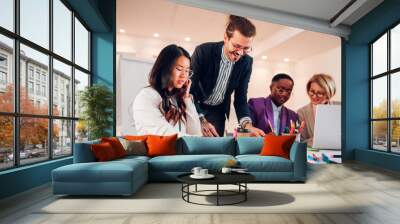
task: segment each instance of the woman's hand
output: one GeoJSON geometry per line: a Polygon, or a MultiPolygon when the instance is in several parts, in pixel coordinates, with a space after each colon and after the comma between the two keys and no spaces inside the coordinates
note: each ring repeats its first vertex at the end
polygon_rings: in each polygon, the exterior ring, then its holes
{"type": "Polygon", "coordinates": [[[185,83],[183,89],[184,87],[186,91],[185,92],[184,98],[186,98],[190,97],[190,90],[192,82],[189,78],[185,83]]]}

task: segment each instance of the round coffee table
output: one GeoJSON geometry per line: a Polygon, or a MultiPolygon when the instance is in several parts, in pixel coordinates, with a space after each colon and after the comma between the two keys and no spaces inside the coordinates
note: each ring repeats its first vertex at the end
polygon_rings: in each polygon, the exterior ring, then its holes
{"type": "Polygon", "coordinates": [[[178,175],[177,180],[182,183],[182,199],[187,202],[190,203],[202,205],[217,205],[217,206],[238,204],[247,200],[247,193],[249,190],[246,184],[255,180],[255,178],[253,175],[246,173],[231,173],[225,174],[219,173],[213,174],[215,177],[211,179],[194,179],[190,177],[191,173],[187,174],[178,175]],[[190,200],[190,196],[216,197],[216,204],[206,204],[194,202],[190,200]],[[229,203],[221,203],[221,197],[231,197],[234,196],[240,196],[239,200],[229,203]],[[215,185],[217,189],[209,190],[198,190],[197,185],[215,185]],[[220,185],[234,185],[238,186],[237,190],[228,190],[220,189],[220,185]],[[190,191],[190,186],[194,186],[192,185],[196,186],[194,191],[190,191]],[[216,194],[206,194],[206,193],[214,192],[216,194]]]}

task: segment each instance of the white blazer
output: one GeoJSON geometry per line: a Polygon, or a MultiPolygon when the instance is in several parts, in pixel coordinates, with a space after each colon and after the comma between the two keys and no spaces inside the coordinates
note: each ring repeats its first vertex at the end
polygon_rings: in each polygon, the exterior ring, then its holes
{"type": "Polygon", "coordinates": [[[186,106],[186,122],[180,122],[181,126],[179,131],[179,122],[174,126],[166,120],[164,116],[159,109],[162,99],[160,95],[156,90],[151,87],[146,87],[140,90],[135,99],[133,105],[133,116],[136,130],[137,130],[139,135],[145,135],[149,134],[158,135],[168,135],[179,134],[177,136],[196,135],[202,136],[201,126],[198,113],[193,102],[191,98],[186,98],[184,102],[186,106]]]}

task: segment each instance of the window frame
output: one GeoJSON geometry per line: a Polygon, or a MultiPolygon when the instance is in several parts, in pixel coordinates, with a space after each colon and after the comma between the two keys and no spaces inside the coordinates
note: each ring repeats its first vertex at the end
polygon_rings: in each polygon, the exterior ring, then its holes
{"type": "Polygon", "coordinates": [[[394,154],[400,154],[400,152],[392,152],[392,121],[400,121],[400,117],[392,117],[392,101],[391,94],[392,88],[391,84],[392,76],[400,72],[400,67],[391,69],[391,37],[392,37],[391,33],[392,29],[400,25],[400,21],[398,21],[392,25],[368,44],[369,48],[369,105],[369,140],[370,150],[384,152],[394,154]],[[385,118],[373,118],[373,81],[382,77],[386,77],[387,93],[387,103],[386,107],[387,113],[385,118]],[[386,71],[382,73],[374,75],[373,70],[374,63],[373,62],[373,44],[386,34],[387,36],[387,50],[386,54],[387,56],[387,60],[386,71]],[[386,141],[386,151],[374,148],[374,141],[373,122],[377,121],[386,121],[387,130],[386,133],[387,136],[386,141]]]}
{"type": "MultiPolygon", "coordinates": [[[[75,126],[80,117],[75,117],[75,108],[72,107],[70,116],[59,116],[53,115],[53,77],[54,73],[53,64],[54,59],[71,67],[71,92],[72,94],[71,105],[75,104],[75,90],[74,86],[75,78],[75,69],[87,74],[89,78],[88,86],[92,86],[91,55],[91,41],[92,31],[82,19],[65,0],[59,0],[71,13],[70,24],[71,22],[71,58],[67,59],[53,51],[53,23],[54,19],[53,14],[53,0],[48,0],[49,4],[49,47],[48,49],[27,39],[20,35],[20,0],[13,0],[14,19],[14,30],[12,31],[0,26],[0,35],[13,39],[13,54],[11,74],[14,80],[14,91],[13,96],[14,108],[13,112],[4,112],[0,111],[0,116],[11,116],[13,120],[13,150],[14,156],[13,166],[10,167],[0,168],[0,172],[21,167],[45,162],[50,160],[63,158],[73,156],[75,139],[75,126]],[[46,89],[45,93],[48,98],[48,111],[46,115],[21,113],[20,108],[20,63],[20,45],[22,44],[48,56],[48,69],[46,89]],[[21,164],[20,153],[20,119],[25,117],[28,118],[43,118],[47,119],[48,125],[47,147],[48,153],[47,157],[40,161],[31,163],[21,164]],[[54,150],[53,143],[53,123],[57,120],[62,120],[71,121],[71,153],[67,155],[57,156],[53,155],[54,150]],[[75,63],[75,18],[81,23],[88,32],[88,70],[75,63]]],[[[34,67],[32,83],[42,83],[41,71],[38,82],[36,82],[36,70],[34,67]]],[[[28,72],[26,75],[26,81],[31,80],[28,72]]],[[[27,72],[29,67],[27,63],[27,72]]],[[[34,92],[37,90],[34,87],[34,92]]],[[[41,94],[37,96],[43,96],[41,94]]]]}

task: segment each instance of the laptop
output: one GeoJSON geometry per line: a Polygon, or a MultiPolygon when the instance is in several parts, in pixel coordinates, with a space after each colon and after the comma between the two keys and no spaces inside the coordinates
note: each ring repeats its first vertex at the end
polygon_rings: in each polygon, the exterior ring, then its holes
{"type": "Polygon", "coordinates": [[[324,149],[341,150],[341,105],[317,105],[315,117],[314,132],[314,136],[312,148],[317,149],[324,149]]]}

